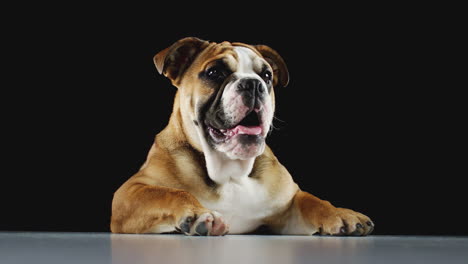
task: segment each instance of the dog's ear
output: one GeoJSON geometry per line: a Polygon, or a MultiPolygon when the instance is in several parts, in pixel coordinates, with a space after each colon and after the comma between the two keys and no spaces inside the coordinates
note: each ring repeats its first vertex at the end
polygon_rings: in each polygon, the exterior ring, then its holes
{"type": "Polygon", "coordinates": [[[199,52],[205,48],[210,42],[193,37],[188,37],[179,40],[169,47],[161,51],[154,56],[153,60],[157,69],[160,74],[163,74],[170,79],[173,83],[177,81],[177,78],[181,76],[187,69],[191,64],[199,52]]]}
{"type": "Polygon", "coordinates": [[[269,47],[265,45],[254,45],[255,49],[259,52],[270,65],[274,71],[273,74],[274,77],[273,82],[274,87],[278,86],[286,87],[289,82],[289,73],[286,64],[280,55],[276,51],[269,47]]]}

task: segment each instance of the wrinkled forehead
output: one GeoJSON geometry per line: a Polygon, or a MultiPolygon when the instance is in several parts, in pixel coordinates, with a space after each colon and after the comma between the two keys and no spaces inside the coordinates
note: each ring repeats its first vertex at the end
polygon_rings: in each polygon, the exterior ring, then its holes
{"type": "Polygon", "coordinates": [[[202,70],[205,70],[217,65],[221,64],[233,72],[242,73],[258,73],[262,71],[267,67],[269,67],[268,63],[264,60],[258,52],[247,45],[239,44],[232,44],[227,42],[216,44],[210,44],[200,55],[198,59],[201,63],[197,66],[202,70]]]}

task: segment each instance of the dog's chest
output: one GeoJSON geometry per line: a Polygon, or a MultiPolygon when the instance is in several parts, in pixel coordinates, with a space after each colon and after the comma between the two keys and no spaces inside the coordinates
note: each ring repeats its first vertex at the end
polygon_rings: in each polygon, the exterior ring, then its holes
{"type": "Polygon", "coordinates": [[[253,231],[262,224],[262,219],[270,215],[272,210],[272,204],[265,186],[260,183],[255,179],[246,177],[234,181],[232,180],[227,182],[220,186],[218,190],[219,196],[219,200],[209,201],[199,200],[205,207],[211,210],[217,211],[222,214],[224,218],[230,226],[229,230],[231,234],[242,233],[253,231]]]}

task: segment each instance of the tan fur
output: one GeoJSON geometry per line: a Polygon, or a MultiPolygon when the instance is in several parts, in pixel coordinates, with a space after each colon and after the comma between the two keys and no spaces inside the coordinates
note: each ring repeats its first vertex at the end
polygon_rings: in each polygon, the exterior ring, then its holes
{"type": "MultiPolygon", "coordinates": [[[[189,118],[195,115],[196,107],[194,98],[204,100],[213,92],[197,79],[196,75],[214,60],[226,56],[231,56],[236,60],[236,55],[232,50],[233,45],[229,42],[217,43],[199,42],[195,38],[180,40],[154,57],[157,70],[169,77],[177,87],[185,87],[178,90],[174,102],[173,112],[166,128],[157,135],[146,161],[138,172],[129,179],[115,192],[112,204],[111,231],[115,233],[157,233],[173,231],[179,226],[182,220],[190,216],[196,218],[211,211],[198,201],[215,201],[220,198],[216,185],[211,184],[207,171],[203,152],[194,132],[194,125],[189,118]],[[167,54],[174,51],[174,46],[184,45],[188,42],[196,44],[197,59],[188,66],[183,76],[179,76],[175,64],[167,66],[167,54]],[[187,110],[183,113],[182,108],[187,110]]],[[[270,148],[266,147],[264,153],[256,158],[250,177],[268,190],[269,205],[265,213],[264,224],[270,226],[274,232],[285,234],[311,234],[318,232],[325,234],[367,234],[372,231],[373,225],[368,217],[348,209],[336,208],[328,202],[300,190],[289,173],[274,155],[270,148]]],[[[234,43],[252,49],[261,57],[269,47],[264,46],[259,50],[252,46],[240,43],[234,43]]],[[[274,65],[276,73],[284,65],[274,65]]],[[[280,55],[273,51],[266,51],[270,54],[280,55]]],[[[277,76],[274,82],[280,82],[277,76]]]]}

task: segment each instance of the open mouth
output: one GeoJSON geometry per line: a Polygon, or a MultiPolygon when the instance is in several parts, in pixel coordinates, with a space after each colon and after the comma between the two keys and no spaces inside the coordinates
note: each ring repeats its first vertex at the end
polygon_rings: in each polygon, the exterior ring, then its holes
{"type": "Polygon", "coordinates": [[[252,110],[248,115],[241,120],[238,124],[230,128],[222,129],[218,129],[212,126],[207,125],[209,133],[216,143],[220,143],[228,140],[237,135],[258,135],[262,134],[262,130],[260,118],[258,112],[252,110]]]}

